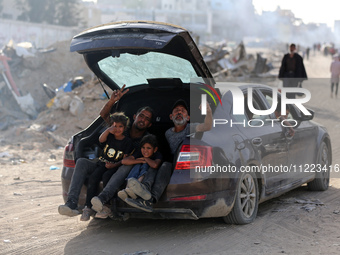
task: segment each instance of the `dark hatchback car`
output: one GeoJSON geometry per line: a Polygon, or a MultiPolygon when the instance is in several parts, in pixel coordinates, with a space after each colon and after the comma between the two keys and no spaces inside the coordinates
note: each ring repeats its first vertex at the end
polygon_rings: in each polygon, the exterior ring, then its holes
{"type": "MultiPolygon", "coordinates": [[[[329,171],[300,171],[306,164],[311,167],[318,164],[322,167],[331,165],[331,140],[325,128],[311,121],[314,115],[304,115],[295,105],[289,105],[289,118],[293,121],[295,133],[291,138],[286,133],[287,128],[277,121],[274,113],[266,115],[233,114],[233,95],[230,90],[230,86],[236,86],[246,98],[252,93],[252,102],[255,109],[262,110],[270,109],[275,94],[269,86],[246,84],[222,84],[216,85],[198,49],[188,31],[180,27],[162,23],[137,21],[112,23],[89,29],[75,36],[71,43],[71,51],[83,54],[85,61],[98,78],[113,90],[121,88],[125,83],[129,90],[112,108],[112,112],[123,111],[131,118],[141,106],[150,105],[154,110],[154,120],[149,132],[154,134],[159,138],[160,148],[166,160],[173,163],[173,172],[170,181],[159,202],[155,204],[153,213],[147,213],[131,207],[118,199],[114,200],[118,211],[126,216],[137,217],[198,219],[206,217],[222,217],[228,223],[243,224],[250,223],[255,219],[259,203],[282,194],[305,183],[312,190],[327,190],[329,182],[329,171]],[[190,106],[191,121],[203,122],[204,117],[198,107],[201,101],[202,94],[206,94],[212,109],[215,123],[210,131],[187,138],[172,157],[164,135],[165,131],[173,125],[169,117],[174,102],[179,99],[184,99],[190,106]],[[265,167],[275,169],[282,168],[278,171],[263,171],[265,167]],[[282,167],[289,168],[289,172],[283,171],[282,167]],[[229,168],[227,171],[217,171],[229,168]]],[[[63,196],[65,201],[77,157],[96,158],[100,152],[98,137],[105,128],[105,124],[102,118],[98,117],[84,130],[74,135],[65,148],[62,181],[63,196]]],[[[80,206],[84,202],[86,191],[84,184],[80,199],[80,206]]]]}

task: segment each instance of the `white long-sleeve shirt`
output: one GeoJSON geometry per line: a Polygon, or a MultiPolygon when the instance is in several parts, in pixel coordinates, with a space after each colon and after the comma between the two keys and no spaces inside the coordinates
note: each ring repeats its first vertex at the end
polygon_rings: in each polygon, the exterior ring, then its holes
{"type": "Polygon", "coordinates": [[[339,83],[340,69],[340,61],[338,60],[334,60],[331,64],[330,68],[331,76],[331,82],[334,83],[339,83]]]}

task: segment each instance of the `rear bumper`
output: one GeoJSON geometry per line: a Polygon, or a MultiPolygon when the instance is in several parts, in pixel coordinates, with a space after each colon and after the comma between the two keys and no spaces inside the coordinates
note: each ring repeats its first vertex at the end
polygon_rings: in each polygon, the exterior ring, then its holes
{"type": "Polygon", "coordinates": [[[123,207],[118,207],[117,211],[125,214],[124,216],[128,218],[130,217],[133,218],[139,218],[160,219],[187,219],[196,220],[200,218],[190,209],[170,208],[154,208],[153,212],[152,213],[142,212],[141,210],[133,208],[123,207]]]}
{"type": "Polygon", "coordinates": [[[144,218],[177,219],[191,219],[196,220],[200,218],[219,217],[224,217],[230,212],[233,207],[235,195],[232,191],[224,190],[226,191],[217,192],[210,194],[208,194],[205,200],[193,201],[166,201],[162,200],[155,204],[154,204],[152,213],[144,212],[138,209],[130,207],[125,203],[118,199],[117,207],[117,211],[121,213],[126,213],[128,217],[135,218],[144,218]]]}
{"type": "MultiPolygon", "coordinates": [[[[116,200],[117,211],[128,217],[135,218],[173,219],[191,219],[196,220],[200,218],[217,217],[222,217],[227,215],[231,210],[233,206],[235,197],[235,190],[230,179],[211,179],[189,184],[169,184],[158,203],[154,204],[153,213],[144,212],[138,209],[129,206],[118,198],[116,200]],[[184,196],[205,195],[205,199],[188,201],[174,201],[170,198],[177,198],[183,196],[185,194],[184,196]],[[228,187],[228,190],[215,190],[219,186],[228,187]],[[206,195],[207,191],[213,192],[206,195]]],[[[64,167],[62,173],[62,193],[64,201],[66,202],[71,179],[74,168],[70,168],[64,167]]],[[[78,204],[81,209],[84,206],[86,198],[86,186],[83,185],[79,198],[78,204]]]]}

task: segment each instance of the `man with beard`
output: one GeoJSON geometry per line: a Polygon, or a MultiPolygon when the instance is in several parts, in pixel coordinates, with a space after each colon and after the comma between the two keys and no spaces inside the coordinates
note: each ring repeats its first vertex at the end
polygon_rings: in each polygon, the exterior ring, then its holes
{"type": "MultiPolygon", "coordinates": [[[[134,207],[147,212],[152,212],[153,210],[152,205],[158,201],[170,180],[172,169],[172,164],[168,162],[164,162],[158,170],[150,168],[141,184],[136,179],[132,178],[128,180],[128,187],[140,198],[134,199],[126,197],[125,202],[134,207]],[[151,199],[146,200],[146,199],[151,197],[151,199]]],[[[209,131],[212,127],[213,120],[212,116],[212,112],[209,104],[207,104],[207,109],[204,123],[187,123],[190,119],[189,110],[185,101],[181,99],[176,101],[172,108],[172,113],[170,114],[170,118],[173,122],[175,126],[165,131],[165,136],[169,144],[172,154],[174,155],[179,147],[187,136],[195,133],[196,132],[202,132],[209,131]]]]}
{"type": "MultiPolygon", "coordinates": [[[[95,170],[98,163],[98,159],[92,160],[85,158],[79,158],[76,162],[76,164],[69,189],[67,202],[65,204],[58,207],[59,214],[69,216],[75,216],[79,214],[78,207],[78,202],[81,189],[85,181],[95,170]]],[[[123,183],[128,175],[132,167],[130,166],[125,166],[121,165],[121,162],[115,163],[106,162],[105,168],[115,168],[120,166],[116,172],[112,171],[108,171],[103,176],[103,180],[107,183],[103,190],[98,197],[94,197],[94,203],[91,202],[95,211],[101,212],[104,204],[110,201],[123,183]]],[[[152,124],[153,111],[150,107],[146,106],[139,109],[133,117],[134,121],[130,129],[124,130],[124,136],[131,138],[134,148],[139,148],[139,143],[144,135],[148,134],[147,130],[152,124]]],[[[109,124],[110,115],[110,111],[112,107],[123,95],[129,91],[129,89],[124,90],[125,85],[119,90],[115,90],[112,95],[109,101],[105,104],[100,113],[100,116],[109,124]]],[[[108,216],[111,210],[106,210],[107,211],[101,214],[104,219],[108,216]]],[[[94,211],[91,211],[90,216],[94,214],[94,211]]]]}
{"type": "Polygon", "coordinates": [[[208,103],[207,106],[207,113],[205,118],[204,123],[187,123],[190,119],[189,112],[186,102],[183,100],[177,100],[174,105],[169,118],[174,122],[174,126],[166,131],[165,135],[170,147],[172,154],[175,154],[179,146],[183,141],[185,137],[196,132],[202,132],[210,130],[212,126],[212,122],[213,122],[211,109],[208,103]]]}

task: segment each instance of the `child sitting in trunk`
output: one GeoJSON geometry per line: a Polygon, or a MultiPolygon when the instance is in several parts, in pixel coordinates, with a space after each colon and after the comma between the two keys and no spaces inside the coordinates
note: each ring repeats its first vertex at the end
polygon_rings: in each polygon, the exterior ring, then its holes
{"type": "MultiPolygon", "coordinates": [[[[137,181],[139,182],[137,186],[141,188],[140,192],[138,194],[144,199],[150,199],[150,192],[143,192],[143,188],[147,188],[139,184],[143,179],[146,173],[150,167],[156,169],[158,169],[162,161],[162,154],[158,150],[158,145],[156,136],[150,134],[145,136],[144,136],[140,143],[140,150],[138,150],[132,155],[123,159],[121,164],[128,165],[134,165],[126,179],[128,181],[126,188],[118,192],[118,197],[125,201],[126,198],[130,197],[136,199],[137,197],[134,193],[130,188],[131,186],[135,186],[137,181]]],[[[148,183],[151,187],[153,183],[148,183]]]]}
{"type": "Polygon", "coordinates": [[[122,159],[127,156],[131,153],[133,148],[131,139],[125,136],[124,133],[129,123],[129,119],[124,113],[118,112],[113,114],[110,118],[112,125],[102,133],[99,138],[99,142],[104,145],[103,152],[99,159],[98,167],[95,170],[89,177],[85,207],[80,220],[82,221],[86,221],[90,219],[90,216],[94,215],[95,211],[92,208],[91,200],[97,193],[98,186],[101,180],[103,180],[104,188],[112,175],[116,172],[118,168],[121,164],[122,159]]]}

